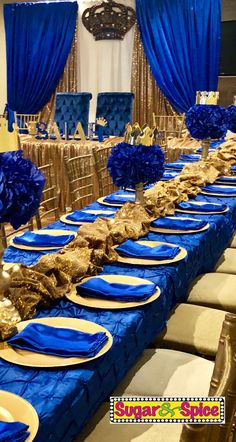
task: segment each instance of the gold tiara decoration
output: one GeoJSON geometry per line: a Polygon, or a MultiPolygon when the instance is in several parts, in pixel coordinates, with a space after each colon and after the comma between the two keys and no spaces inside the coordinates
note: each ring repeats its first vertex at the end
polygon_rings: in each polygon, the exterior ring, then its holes
{"type": "Polygon", "coordinates": [[[126,126],[126,129],[124,137],[124,141],[129,144],[134,145],[139,145],[152,146],[154,141],[154,129],[152,129],[148,126],[146,124],[141,128],[139,124],[137,122],[132,125],[129,122],[126,126]]]}
{"type": "Polygon", "coordinates": [[[219,97],[219,92],[217,91],[197,91],[196,94],[196,104],[215,105],[217,105],[219,97]]]}

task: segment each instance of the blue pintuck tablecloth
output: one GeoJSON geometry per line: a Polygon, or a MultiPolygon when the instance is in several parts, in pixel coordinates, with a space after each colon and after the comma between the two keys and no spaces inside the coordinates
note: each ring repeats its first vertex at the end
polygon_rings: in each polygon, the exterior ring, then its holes
{"type": "MultiPolygon", "coordinates": [[[[104,267],[103,273],[118,273],[150,279],[161,287],[161,296],[155,302],[140,308],[113,311],[84,308],[63,299],[52,308],[38,312],[36,317],[55,316],[74,317],[93,321],[107,328],[113,336],[114,342],[112,348],[107,354],[92,362],[69,369],[51,370],[25,368],[8,363],[0,359],[0,388],[20,395],[30,402],[38,412],[40,423],[39,431],[36,438],[36,442],[69,442],[79,433],[84,425],[93,414],[100,403],[106,399],[140,354],[163,329],[170,309],[179,302],[185,300],[188,286],[198,274],[211,271],[223,251],[228,245],[236,226],[236,198],[222,198],[199,195],[195,200],[199,201],[224,202],[230,207],[230,211],[222,215],[190,215],[195,218],[205,219],[210,223],[210,227],[207,231],[191,235],[186,233],[182,235],[149,233],[144,239],[166,241],[177,244],[186,248],[188,255],[183,261],[170,265],[139,267],[115,263],[104,267]]],[[[16,261],[22,260],[27,262],[28,253],[10,248],[5,252],[4,259],[11,261],[14,256],[16,261]]],[[[68,229],[69,226],[58,221],[48,227],[53,228],[68,229]]],[[[90,208],[99,209],[104,207],[95,202],[90,208]]],[[[191,216],[180,212],[178,216],[191,216]]],[[[34,260],[38,259],[40,254],[38,253],[34,260]]]]}

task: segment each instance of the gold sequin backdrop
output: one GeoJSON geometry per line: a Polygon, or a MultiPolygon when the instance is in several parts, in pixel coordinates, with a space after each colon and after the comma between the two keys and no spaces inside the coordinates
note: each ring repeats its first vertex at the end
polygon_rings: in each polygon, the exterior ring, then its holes
{"type": "Polygon", "coordinates": [[[55,100],[57,92],[77,92],[78,85],[77,80],[77,70],[78,48],[78,19],[76,25],[74,36],[71,48],[62,77],[57,87],[50,100],[44,107],[41,112],[41,121],[48,122],[50,118],[53,118],[55,107],[55,100]]]}
{"type": "Polygon", "coordinates": [[[152,74],[146,57],[144,51],[142,43],[141,43],[139,30],[137,24],[135,26],[133,55],[132,66],[132,83],[131,87],[132,91],[135,95],[133,117],[133,121],[138,121],[142,125],[146,123],[152,126],[153,124],[153,113],[160,115],[172,115],[175,113],[171,105],[165,98],[157,85],[155,80],[152,74]]]}

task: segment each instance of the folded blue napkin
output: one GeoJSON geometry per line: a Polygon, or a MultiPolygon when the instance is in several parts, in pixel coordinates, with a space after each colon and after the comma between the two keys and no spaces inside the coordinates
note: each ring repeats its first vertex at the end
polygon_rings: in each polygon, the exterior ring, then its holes
{"type": "Polygon", "coordinates": [[[232,171],[235,172],[236,172],[236,165],[232,165],[231,168],[232,171]]]}
{"type": "Polygon", "coordinates": [[[104,199],[105,202],[115,204],[123,204],[127,202],[128,201],[134,202],[135,200],[135,195],[131,192],[126,192],[128,193],[122,192],[124,193],[116,193],[106,196],[104,199]]]}
{"type": "Polygon", "coordinates": [[[196,161],[200,160],[201,159],[201,155],[195,154],[183,154],[180,156],[180,160],[193,162],[196,161]]]}
{"type": "Polygon", "coordinates": [[[182,210],[190,211],[208,212],[222,212],[226,210],[227,209],[227,205],[223,204],[205,203],[204,203],[200,205],[195,202],[182,202],[178,204],[177,207],[178,208],[182,210]]]}
{"type": "Polygon", "coordinates": [[[17,422],[6,422],[0,421],[0,442],[24,442],[28,437],[30,433],[27,431],[29,427],[30,426],[23,424],[25,423],[17,422]]]}
{"type": "Polygon", "coordinates": [[[180,219],[177,217],[164,217],[153,221],[151,224],[152,227],[176,230],[184,230],[182,231],[189,230],[199,230],[205,227],[207,223],[206,221],[194,219],[190,219],[186,218],[184,219],[180,219]]]}
{"type": "Polygon", "coordinates": [[[76,211],[67,216],[67,219],[71,221],[78,222],[93,222],[99,217],[105,217],[110,218],[114,216],[114,213],[112,214],[107,213],[107,215],[105,212],[101,214],[96,214],[90,213],[80,210],[76,210],[76,211]]]}
{"type": "Polygon", "coordinates": [[[181,170],[189,163],[181,162],[175,162],[171,163],[166,163],[165,167],[167,168],[179,170],[181,170]]]}
{"type": "Polygon", "coordinates": [[[159,245],[155,247],[151,247],[144,245],[139,244],[131,240],[128,240],[116,248],[116,251],[122,256],[138,258],[152,259],[159,260],[173,259],[179,254],[180,250],[179,246],[174,247],[166,244],[159,245]]]}
{"type": "Polygon", "coordinates": [[[209,194],[213,193],[214,194],[229,195],[229,196],[232,195],[236,194],[236,187],[223,187],[225,186],[220,187],[216,185],[207,185],[209,186],[205,186],[202,190],[205,192],[209,193],[209,194]]]}
{"type": "Polygon", "coordinates": [[[29,231],[30,232],[26,232],[22,235],[14,237],[13,242],[14,244],[21,245],[37,247],[63,247],[74,239],[74,235],[71,234],[55,236],[48,234],[39,234],[29,231]]]}
{"type": "Polygon", "coordinates": [[[108,340],[106,333],[100,332],[93,334],[82,332],[74,329],[60,328],[49,326],[39,323],[31,323],[25,327],[22,331],[8,340],[8,343],[11,347],[30,351],[34,352],[62,357],[80,357],[82,358],[93,357],[101,350],[108,340]]]}
{"type": "Polygon", "coordinates": [[[179,174],[179,172],[173,171],[169,171],[167,170],[163,173],[162,180],[167,180],[176,178],[179,174]]]}
{"type": "Polygon", "coordinates": [[[77,292],[82,296],[103,299],[118,301],[132,302],[139,301],[144,301],[154,294],[156,290],[156,285],[153,283],[148,284],[132,285],[120,283],[110,283],[101,278],[97,277],[96,278],[92,278],[85,282],[77,286],[77,292]]]}
{"type": "Polygon", "coordinates": [[[236,176],[224,176],[217,178],[217,182],[228,183],[226,184],[235,183],[236,185],[236,176]]]}

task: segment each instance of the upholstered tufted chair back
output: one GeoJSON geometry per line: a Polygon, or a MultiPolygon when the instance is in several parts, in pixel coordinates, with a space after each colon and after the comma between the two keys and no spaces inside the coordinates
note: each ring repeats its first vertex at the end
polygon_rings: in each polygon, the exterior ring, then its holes
{"type": "Polygon", "coordinates": [[[96,118],[103,117],[107,120],[107,125],[104,130],[104,135],[123,136],[125,131],[125,127],[128,122],[132,122],[132,116],[134,93],[117,93],[99,93],[97,97],[97,101],[96,118]]]}
{"type": "Polygon", "coordinates": [[[81,93],[57,93],[56,100],[55,120],[58,126],[60,131],[64,134],[65,130],[65,122],[67,123],[67,127],[68,135],[73,135],[75,131],[78,122],[80,121],[84,130],[86,136],[88,132],[88,125],[89,111],[90,101],[92,97],[92,94],[87,92],[83,92],[81,93]]]}

